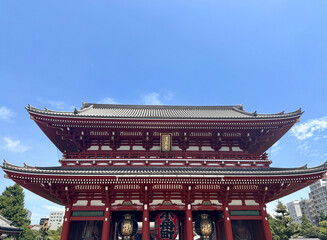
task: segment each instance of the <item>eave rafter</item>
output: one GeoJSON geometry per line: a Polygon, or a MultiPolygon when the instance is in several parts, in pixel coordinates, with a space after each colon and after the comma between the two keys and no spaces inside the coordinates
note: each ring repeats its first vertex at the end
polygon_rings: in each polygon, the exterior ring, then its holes
{"type": "MultiPolygon", "coordinates": [[[[322,165],[319,172],[304,175],[272,176],[223,176],[216,178],[195,178],[183,177],[185,178],[171,177],[158,178],[152,177],[143,178],[137,177],[99,177],[72,175],[49,175],[31,174],[24,172],[17,172],[17,166],[15,171],[7,169],[16,167],[7,164],[5,170],[9,177],[26,188],[43,196],[52,201],[62,203],[75,202],[79,199],[98,199],[104,202],[108,202],[108,199],[115,200],[126,200],[126,199],[152,202],[154,200],[158,200],[162,199],[169,200],[179,200],[192,203],[196,200],[218,200],[221,202],[230,202],[234,199],[252,200],[265,203],[286,195],[312,183],[322,177],[327,168],[322,165]]],[[[302,168],[298,171],[307,171],[303,168],[302,168]]]]}
{"type": "MultiPolygon", "coordinates": [[[[263,153],[279,139],[298,119],[302,113],[300,110],[289,114],[282,113],[267,115],[259,115],[245,112],[237,107],[222,107],[202,107],[190,108],[197,112],[201,108],[211,111],[225,111],[227,108],[230,111],[236,111],[240,118],[224,119],[223,115],[221,119],[214,119],[196,118],[196,115],[192,115],[191,119],[186,119],[163,118],[153,119],[145,117],[141,118],[118,118],[114,117],[96,116],[90,117],[83,115],[79,115],[79,111],[72,113],[67,112],[63,113],[47,110],[43,111],[29,106],[28,110],[32,117],[38,124],[43,126],[41,128],[56,146],[63,152],[73,153],[85,151],[94,143],[107,145],[114,151],[131,140],[141,140],[145,151],[149,151],[154,145],[158,144],[158,140],[159,136],[154,136],[154,132],[175,132],[178,134],[173,136],[173,140],[182,151],[186,151],[190,146],[199,145],[211,146],[214,151],[219,151],[223,145],[230,148],[237,147],[248,153],[263,153]],[[122,132],[131,134],[119,135],[122,132]],[[110,138],[109,142],[103,142],[110,138]],[[143,135],[148,133],[148,137],[143,135]]],[[[173,105],[172,109],[177,108],[181,108],[173,105]]],[[[101,106],[101,108],[113,106],[101,106]]],[[[224,112],[228,115],[230,112],[224,112]]]]}
{"type": "MultiPolygon", "coordinates": [[[[209,132],[205,130],[203,133],[212,137],[201,136],[200,132],[185,131],[179,132],[177,136],[173,136],[173,142],[177,142],[177,146],[184,151],[188,149],[191,143],[200,146],[209,144],[214,151],[219,151],[222,146],[233,147],[238,147],[244,151],[249,152],[255,152],[255,149],[260,148],[260,145],[267,143],[274,137],[274,131],[267,131],[260,129],[256,131],[248,131],[240,132],[227,130],[209,132]]],[[[135,131],[130,131],[131,135],[125,134],[129,131],[125,131],[123,136],[120,131],[115,131],[107,130],[102,132],[98,131],[92,135],[90,131],[76,129],[72,127],[67,127],[65,128],[60,128],[56,129],[55,133],[61,141],[66,142],[68,148],[73,146],[85,152],[92,144],[97,146],[108,145],[111,149],[115,150],[123,144],[133,145],[134,141],[141,141],[145,151],[149,151],[155,144],[159,144],[159,136],[155,136],[153,131],[141,131],[142,135],[132,135],[135,131]]]]}

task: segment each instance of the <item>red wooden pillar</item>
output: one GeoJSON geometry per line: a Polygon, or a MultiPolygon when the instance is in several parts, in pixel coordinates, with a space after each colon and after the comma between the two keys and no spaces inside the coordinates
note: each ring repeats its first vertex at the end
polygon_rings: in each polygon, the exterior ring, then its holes
{"type": "Polygon", "coordinates": [[[192,213],[191,204],[187,204],[187,206],[185,212],[185,218],[186,234],[186,238],[184,239],[189,240],[193,240],[193,226],[192,213]]]}
{"type": "Polygon", "coordinates": [[[262,224],[263,230],[264,232],[265,240],[272,240],[272,236],[269,224],[268,217],[266,210],[266,206],[263,204],[262,206],[261,204],[261,208],[262,224]]]}
{"type": "Polygon", "coordinates": [[[142,240],[149,240],[149,233],[150,235],[149,230],[149,208],[147,203],[146,202],[143,206],[143,212],[142,229],[142,240]]]}
{"type": "Polygon", "coordinates": [[[229,211],[228,206],[224,205],[223,208],[224,224],[226,240],[233,240],[232,226],[231,223],[229,211]]]}
{"type": "Polygon", "coordinates": [[[65,208],[65,212],[63,226],[61,236],[61,240],[68,240],[70,224],[71,212],[72,204],[66,204],[65,208]]]}
{"type": "Polygon", "coordinates": [[[108,205],[107,203],[105,207],[104,218],[102,231],[102,235],[101,240],[109,240],[110,226],[110,220],[111,216],[110,207],[110,202],[108,205]]]}

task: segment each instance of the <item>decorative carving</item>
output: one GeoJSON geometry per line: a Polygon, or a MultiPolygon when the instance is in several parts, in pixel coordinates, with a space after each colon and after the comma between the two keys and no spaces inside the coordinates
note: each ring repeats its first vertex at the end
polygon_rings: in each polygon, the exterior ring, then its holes
{"type": "Polygon", "coordinates": [[[131,200],[126,200],[124,201],[123,201],[122,205],[127,206],[132,206],[133,204],[131,200]]]}
{"type": "Polygon", "coordinates": [[[164,200],[162,204],[163,205],[172,205],[172,202],[169,200],[164,200]]]}
{"type": "Polygon", "coordinates": [[[211,201],[209,200],[203,200],[202,205],[208,206],[212,205],[211,201]]]}

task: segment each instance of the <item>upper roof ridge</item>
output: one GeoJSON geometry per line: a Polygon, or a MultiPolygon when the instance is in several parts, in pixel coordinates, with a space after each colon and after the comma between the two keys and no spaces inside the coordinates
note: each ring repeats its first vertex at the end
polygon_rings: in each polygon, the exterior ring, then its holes
{"type": "Polygon", "coordinates": [[[82,104],[82,108],[81,109],[89,108],[89,107],[93,106],[93,108],[126,108],[147,109],[171,109],[175,108],[182,109],[222,109],[228,109],[233,110],[234,108],[237,109],[243,109],[243,105],[242,104],[238,105],[224,105],[220,106],[214,105],[150,105],[134,104],[128,105],[130,104],[112,104],[92,103],[87,103],[83,102],[82,104]]]}
{"type": "Polygon", "coordinates": [[[281,118],[300,117],[303,112],[301,109],[288,113],[283,112],[272,114],[260,114],[256,111],[252,113],[245,111],[242,105],[208,106],[171,105],[136,105],[114,104],[88,103],[83,102],[80,110],[75,109],[74,111],[56,111],[47,109],[43,110],[33,107],[30,105],[26,108],[29,113],[37,113],[47,115],[65,116],[74,117],[88,117],[111,118],[125,118],[168,119],[220,119],[253,119],[276,118],[281,118]]]}

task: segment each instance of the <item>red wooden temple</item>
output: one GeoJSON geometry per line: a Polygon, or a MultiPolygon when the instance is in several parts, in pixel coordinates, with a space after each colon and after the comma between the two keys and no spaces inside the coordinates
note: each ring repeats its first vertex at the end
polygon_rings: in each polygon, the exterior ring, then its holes
{"type": "Polygon", "coordinates": [[[327,164],[311,168],[304,167],[294,168],[277,168],[271,167],[266,151],[284,135],[299,119],[302,114],[301,110],[288,113],[266,114],[251,113],[244,111],[242,105],[232,106],[159,106],[98,104],[83,103],[82,109],[71,112],[60,112],[47,109],[43,110],[28,106],[27,110],[31,118],[62,153],[61,166],[52,167],[16,166],[5,161],[2,167],[8,177],[25,188],[51,201],[65,206],[65,214],[61,240],[94,239],[122,239],[121,232],[129,233],[125,223],[132,224],[130,218],[139,223],[139,230],[133,238],[145,240],[153,239],[174,239],[193,240],[198,232],[213,229],[207,237],[200,235],[202,239],[227,240],[238,239],[237,233],[243,235],[243,239],[272,240],[265,204],[294,192],[307,186],[322,177],[327,170],[327,164]],[[171,216],[154,227],[152,222],[162,217],[171,216]],[[173,218],[179,220],[174,222],[175,230],[169,228],[173,218]],[[200,225],[195,222],[202,218],[200,225]]]}

